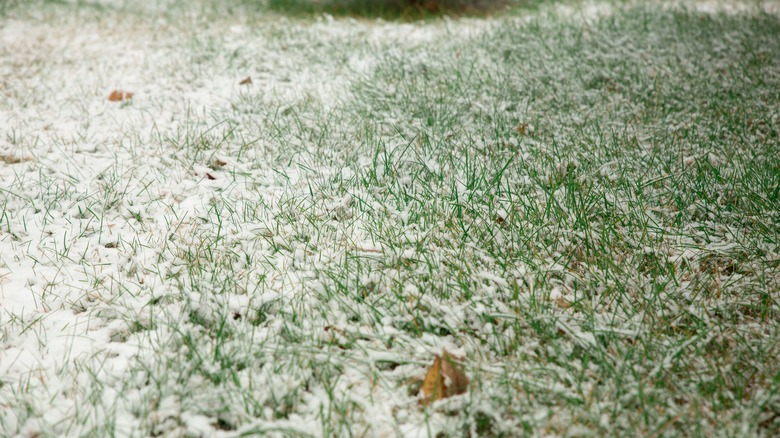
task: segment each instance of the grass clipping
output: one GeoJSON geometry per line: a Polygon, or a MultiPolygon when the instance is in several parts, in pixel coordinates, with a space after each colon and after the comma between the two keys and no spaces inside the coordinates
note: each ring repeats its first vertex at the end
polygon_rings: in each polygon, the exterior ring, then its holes
{"type": "Polygon", "coordinates": [[[421,386],[423,397],[419,402],[423,405],[427,405],[434,401],[464,393],[468,390],[469,380],[462,368],[446,350],[442,350],[442,356],[436,355],[433,363],[428,370],[421,386]]]}

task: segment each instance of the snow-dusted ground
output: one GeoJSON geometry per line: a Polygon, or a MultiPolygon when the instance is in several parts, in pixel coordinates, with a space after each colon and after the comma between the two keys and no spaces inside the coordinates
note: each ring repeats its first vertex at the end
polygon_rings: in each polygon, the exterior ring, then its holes
{"type": "MultiPolygon", "coordinates": [[[[731,433],[769,433],[751,422],[773,421],[779,404],[775,363],[764,369],[757,363],[777,352],[778,277],[777,212],[770,207],[749,226],[717,215],[678,225],[662,219],[675,210],[698,207],[660,200],[656,211],[631,212],[639,200],[620,190],[605,190],[601,201],[619,215],[661,218],[644,230],[622,229],[628,246],[616,249],[615,260],[668,260],[675,270],[654,301],[633,294],[652,291],[648,274],[621,270],[623,298],[598,297],[612,285],[607,269],[586,257],[571,263],[576,241],[608,241],[605,222],[581,229],[563,193],[531,187],[590,164],[578,152],[553,164],[533,161],[555,156],[552,138],[586,130],[568,115],[535,113],[559,94],[529,99],[522,88],[500,99],[491,89],[516,80],[495,64],[498,51],[558,22],[580,30],[579,37],[600,39],[592,25],[636,6],[603,2],[558,2],[505,17],[446,19],[416,24],[333,18],[289,19],[270,12],[246,13],[249,6],[106,1],[85,6],[21,5],[0,18],[0,436],[162,435],[235,436],[241,433],[296,435],[434,436],[441,431],[451,434],[585,434],[698,430],[676,426],[680,418],[698,420],[704,434],[715,430],[717,413],[731,415],[731,433]],[[756,358],[725,361],[735,372],[760,374],[739,392],[718,385],[707,358],[688,361],[690,393],[652,393],[666,404],[642,424],[642,391],[675,374],[678,358],[719,344],[725,356],[736,339],[752,347],[756,358]],[[439,132],[411,110],[420,101],[413,81],[438,75],[462,49],[463,59],[482,71],[463,76],[464,88],[446,87],[470,106],[467,126],[436,107],[430,112],[452,124],[439,132]],[[472,383],[469,393],[422,408],[414,387],[442,347],[464,358],[472,383]],[[421,143],[425,135],[481,150],[507,147],[506,173],[497,175],[498,188],[481,188],[472,163],[421,143]],[[486,136],[487,113],[512,106],[508,111],[549,137],[511,137],[506,145],[486,136]],[[571,224],[536,223],[522,219],[531,207],[560,208],[571,224]],[[770,317],[736,315],[731,323],[713,324],[715,310],[742,304],[770,317]],[[646,342],[657,356],[629,357],[603,337],[627,344],[646,342]],[[709,274],[708,305],[701,304],[691,266],[709,274]],[[711,385],[727,402],[708,402],[696,385],[711,385]],[[129,102],[111,102],[106,98],[115,88],[135,93],[129,102]],[[588,350],[602,361],[561,365],[588,350]],[[624,384],[603,368],[636,370],[624,384]],[[470,48],[496,33],[496,50],[470,48]],[[664,301],[656,312],[624,307],[664,301]],[[648,315],[669,326],[657,337],[648,315]],[[762,300],[738,293],[751,287],[764,292],[762,300]],[[682,320],[698,320],[706,332],[692,330],[682,320]],[[496,202],[470,201],[490,195],[496,202]],[[511,249],[541,251],[514,255],[511,249]]],[[[648,191],[704,162],[729,174],[732,158],[723,151],[684,145],[681,168],[646,172],[648,191]]],[[[778,15],[779,2],[649,2],[701,14],[778,15]]],[[[682,123],[672,117],[635,126],[632,112],[616,122],[652,156],[654,123],[682,123]]],[[[593,181],[619,182],[627,168],[643,175],[643,159],[594,163],[593,181]]],[[[768,109],[765,126],[744,141],[776,152],[777,110],[768,109]]],[[[532,54],[555,79],[569,61],[556,58],[559,41],[532,54]]],[[[712,68],[729,68],[719,56],[746,39],[736,32],[713,43],[712,68]]],[[[578,117],[620,106],[617,96],[578,113],[578,117]]],[[[598,84],[620,82],[619,74],[606,69],[598,84]]],[[[778,163],[772,156],[755,157],[744,166],[778,163]]],[[[649,54],[644,68],[666,74],[649,54]]],[[[491,153],[473,152],[472,160],[493,160],[491,153]]],[[[675,186],[665,196],[679,196],[687,189],[675,186]]],[[[771,191],[778,181],[770,172],[766,187],[771,191]]]]}

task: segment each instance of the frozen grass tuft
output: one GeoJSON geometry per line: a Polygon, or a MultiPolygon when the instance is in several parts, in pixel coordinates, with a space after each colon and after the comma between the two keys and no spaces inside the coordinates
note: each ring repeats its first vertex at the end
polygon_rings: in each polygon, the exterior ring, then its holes
{"type": "Polygon", "coordinates": [[[780,22],[773,2],[552,2],[487,18],[434,19],[413,23],[282,15],[268,4],[203,1],[184,6],[177,2],[11,3],[0,15],[0,232],[0,429],[5,435],[373,436],[662,435],[775,435],[780,433],[780,304],[780,159],[778,137],[780,98],[780,22]],[[444,348],[463,358],[471,383],[468,393],[421,407],[417,390],[431,360],[444,348]],[[130,101],[108,102],[114,88],[136,93],[130,101]]]}

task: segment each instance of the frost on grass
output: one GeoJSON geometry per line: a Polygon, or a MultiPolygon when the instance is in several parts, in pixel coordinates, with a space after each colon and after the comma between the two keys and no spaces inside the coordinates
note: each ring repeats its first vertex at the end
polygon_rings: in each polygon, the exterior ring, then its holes
{"type": "Polygon", "coordinates": [[[767,434],[778,432],[778,202],[778,109],[780,27],[772,9],[755,3],[701,2],[682,10],[676,3],[556,4],[497,18],[398,23],[319,19],[297,20],[204,2],[185,9],[175,4],[102,2],[103,7],[19,6],[4,10],[0,23],[0,250],[0,429],[11,435],[268,435],[473,436],[532,434],[767,434]],[[420,385],[434,356],[444,349],[463,359],[470,391],[420,407],[420,385]],[[112,89],[131,90],[134,99],[111,103],[106,96],[112,89]]]}

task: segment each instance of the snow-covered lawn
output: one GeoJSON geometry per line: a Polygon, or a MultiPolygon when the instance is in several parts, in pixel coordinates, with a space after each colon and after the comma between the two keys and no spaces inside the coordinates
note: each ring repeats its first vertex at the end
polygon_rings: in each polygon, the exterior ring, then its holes
{"type": "Polygon", "coordinates": [[[448,18],[406,22],[284,15],[255,1],[102,0],[71,2],[34,1],[0,3],[0,436],[278,436],[777,435],[780,427],[780,1],[551,1],[485,18],[448,18]],[[470,380],[467,393],[422,405],[418,387],[442,348],[459,357],[470,380]],[[135,93],[129,101],[108,101],[114,89],[135,93]]]}

